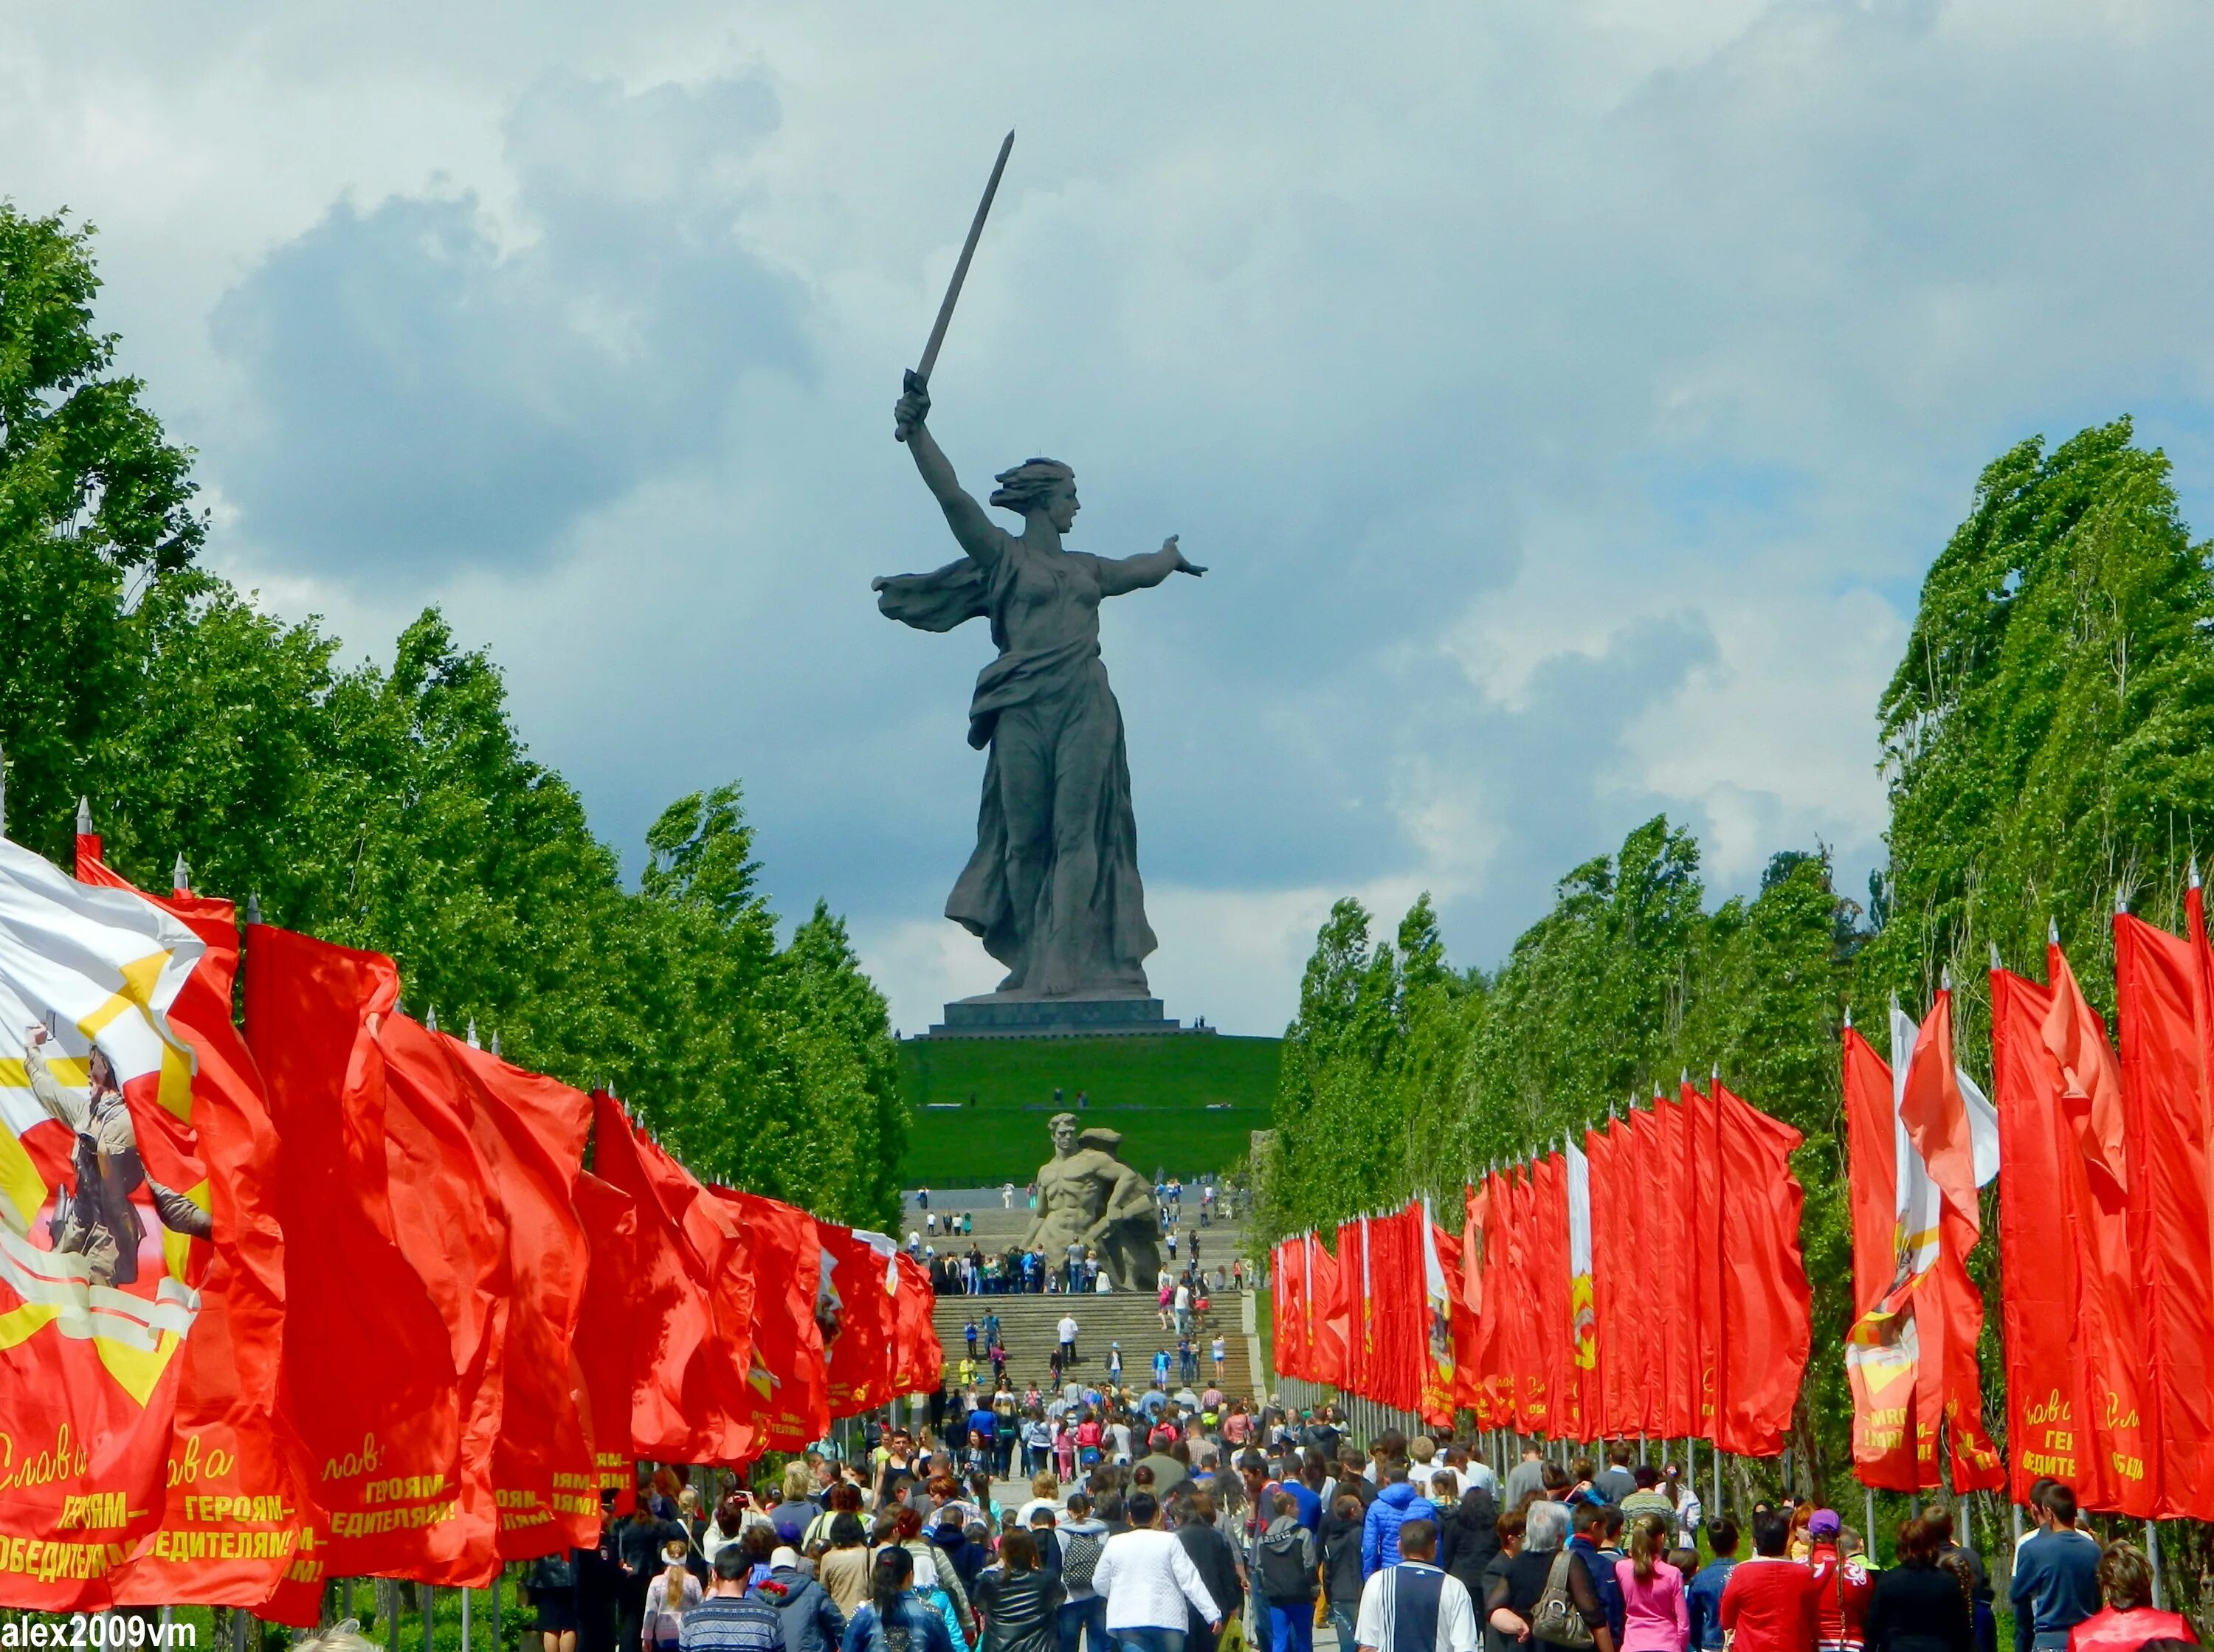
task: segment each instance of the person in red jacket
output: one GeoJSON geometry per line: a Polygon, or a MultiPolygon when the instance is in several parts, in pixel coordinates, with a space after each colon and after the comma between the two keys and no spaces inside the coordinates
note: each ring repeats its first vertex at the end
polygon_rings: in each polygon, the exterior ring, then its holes
{"type": "Polygon", "coordinates": [[[1752,1525],[1756,1556],[1737,1564],[1720,1602],[1720,1623],[1733,1652],[1816,1652],[1817,1618],[1814,1573],[1807,1566],[1789,1559],[1786,1551],[1791,1532],[1787,1518],[1772,1511],[1756,1512],[1752,1525]]]}
{"type": "Polygon", "coordinates": [[[2136,1652],[2151,1640],[2197,1641],[2190,1623],[2179,1614],[2154,1609],[2151,1605],[2152,1577],[2146,1554],[2128,1542],[2118,1541],[2106,1545],[2098,1564],[2097,1577],[2105,1607],[2070,1630],[2069,1652],[2136,1652]]]}
{"type": "Polygon", "coordinates": [[[1817,1643],[1820,1652],[1862,1652],[1868,1603],[1874,1588],[1873,1581],[1857,1556],[1845,1556],[1841,1551],[1842,1524],[1836,1511],[1822,1508],[1814,1512],[1807,1529],[1811,1546],[1808,1564],[1814,1579],[1817,1614],[1817,1643]]]}

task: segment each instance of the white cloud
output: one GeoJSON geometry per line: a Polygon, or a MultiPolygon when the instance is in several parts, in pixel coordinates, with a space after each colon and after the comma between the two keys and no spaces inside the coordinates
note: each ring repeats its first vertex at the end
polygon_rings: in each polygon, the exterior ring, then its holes
{"type": "Polygon", "coordinates": [[[962,707],[987,639],[901,631],[872,613],[866,580],[952,554],[888,426],[1000,132],[1018,126],[1016,155],[935,383],[940,436],[970,479],[1038,450],[1073,461],[1086,489],[1082,549],[1141,551],[1173,530],[1212,573],[1110,606],[1104,649],[1126,713],[1163,996],[1236,1032],[1280,1028],[1313,929],[1335,893],[1367,892],[1385,922],[1430,887],[1459,960],[1490,963],[1550,899],[1551,879],[1660,808],[1697,825],[1717,886],[1746,887],[1775,848],[1838,844],[1850,883],[1878,843],[1873,704],[1900,647],[1916,581],[2002,446],[2131,409],[2190,466],[2214,465],[2214,344],[2201,322],[2214,224],[2191,209],[2214,131],[2214,14],[2196,0],[1583,0],[1342,9],[1255,3],[1029,10],[828,2],[362,8],[261,2],[225,15],[17,9],[0,21],[0,143],[19,204],[72,207],[102,225],[103,312],[223,505],[211,558],[373,654],[427,600],[502,660],[533,748],[581,783],[600,829],[627,849],[670,796],[742,776],[779,905],[847,911],[906,1025],[994,977],[980,948],[935,914],[971,843],[981,759],[962,743],[962,707]]]}

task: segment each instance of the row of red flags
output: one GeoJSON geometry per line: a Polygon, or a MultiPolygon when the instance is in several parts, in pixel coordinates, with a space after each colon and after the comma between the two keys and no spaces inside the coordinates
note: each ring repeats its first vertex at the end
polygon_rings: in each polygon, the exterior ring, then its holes
{"type": "Polygon", "coordinates": [[[2214,1517],[2214,1190],[2208,1182],[2214,1126],[2214,959],[2195,877],[2180,937],[2125,913],[2113,918],[2119,1060],[2101,1015],[2085,998],[2056,940],[2048,948],[2045,984],[1995,966],[1991,972],[1993,1148],[1985,1166],[1981,1099],[1953,1064],[1951,993],[1942,991],[1919,1029],[1894,1013],[1893,1071],[1849,1027],[1844,1047],[1858,1320],[1847,1354],[1856,1395],[1856,1466],[1868,1484],[1911,1490],[1938,1484],[1942,1459],[1957,1490],[2011,1483],[2016,1502],[2043,1476],[2070,1483],[2084,1506],[2141,1518],[2214,1517]],[[1982,1230],[1976,1191],[1996,1171],[2009,1466],[1985,1431],[1976,1347],[1985,1310],[1965,1264],[1982,1230]]]}
{"type": "Polygon", "coordinates": [[[1312,1231],[1281,1241],[1274,1250],[1272,1314],[1276,1369],[1446,1424],[1464,1408],[1480,1423],[1581,1440],[1646,1436],[1708,1438],[1730,1452],[1764,1456],[1782,1448],[1811,1344],[1811,1299],[1798,1236],[1803,1193],[1789,1165],[1800,1133],[1734,1096],[1716,1080],[1709,1092],[1689,1085],[1540,1158],[1466,1186],[1459,1238],[1438,1223],[1428,1201],[1338,1225],[1335,1252],[1312,1231]]]}
{"type": "Polygon", "coordinates": [[[141,895],[107,868],[92,837],[80,838],[76,886],[29,852],[0,839],[0,1001],[51,1021],[0,1073],[0,1603],[59,1612],[138,1604],[233,1604],[298,1625],[316,1622],[326,1577],[375,1575],[484,1587],[502,1564],[597,1541],[605,1487],[627,1509],[638,1460],[735,1465],[821,1438],[830,1421],[937,1385],[941,1362],[927,1276],[889,1240],[693,1176],[603,1092],[588,1095],[401,1014],[394,960],[257,924],[245,928],[244,1036],[231,1016],[242,943],[231,904],[190,893],[141,895]],[[103,1112],[93,1064],[104,1058],[129,1122],[103,1112]],[[91,1011],[47,1015],[81,983],[92,983],[91,1011]],[[71,1081],[91,1100],[70,1128],[71,1081]]]}

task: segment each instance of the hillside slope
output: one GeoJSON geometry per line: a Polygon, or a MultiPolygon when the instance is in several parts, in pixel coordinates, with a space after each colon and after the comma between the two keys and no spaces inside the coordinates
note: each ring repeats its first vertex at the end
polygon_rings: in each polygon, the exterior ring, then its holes
{"type": "Polygon", "coordinates": [[[901,1087],[913,1114],[908,1150],[899,1175],[902,1186],[975,1186],[1028,1180],[1050,1152],[1047,1123],[1056,1110],[1078,1111],[1085,1125],[1115,1128],[1124,1136],[1123,1157],[1142,1171],[1188,1176],[1226,1168],[1246,1152],[1251,1131],[1269,1127],[1277,1084],[1280,1039],[1216,1035],[1018,1040],[906,1040],[900,1046],[901,1087]]]}

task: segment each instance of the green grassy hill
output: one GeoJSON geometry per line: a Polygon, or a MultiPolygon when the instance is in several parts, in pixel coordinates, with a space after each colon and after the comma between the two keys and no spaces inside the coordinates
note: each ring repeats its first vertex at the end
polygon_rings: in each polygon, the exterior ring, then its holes
{"type": "Polygon", "coordinates": [[[1250,1131],[1269,1127],[1277,1083],[1281,1039],[1186,1035],[1065,1039],[909,1039],[900,1045],[902,1089],[914,1114],[909,1147],[900,1173],[902,1185],[950,1187],[1026,1183],[1052,1152],[1047,1130],[1058,1087],[1063,1109],[1078,1113],[1085,1124],[1121,1131],[1125,1160],[1147,1174],[1159,1170],[1184,1177],[1226,1168],[1246,1153],[1250,1131]],[[1089,1106],[1078,1109],[1078,1092],[1087,1093],[1089,1106]]]}

